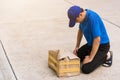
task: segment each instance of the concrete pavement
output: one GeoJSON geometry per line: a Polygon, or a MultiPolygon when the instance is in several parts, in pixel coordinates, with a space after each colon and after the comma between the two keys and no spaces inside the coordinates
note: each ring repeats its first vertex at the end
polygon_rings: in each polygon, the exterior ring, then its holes
{"type": "MultiPolygon", "coordinates": [[[[0,39],[2,42],[13,69],[15,73],[15,75],[14,75],[2,48],[2,46],[0,46],[0,80],[16,80],[15,76],[16,74],[18,80],[50,80],[97,80],[119,80],[120,69],[118,68],[120,67],[119,60],[119,56],[120,56],[119,52],[120,48],[119,49],[120,40],[119,36],[120,32],[120,28],[119,22],[120,24],[120,18],[119,14],[120,14],[119,0],[109,1],[111,0],[96,0],[64,0],[32,0],[0,0],[0,39]],[[76,40],[76,36],[78,27],[77,28],[78,24],[73,28],[72,29],[68,27],[67,9],[71,6],[73,6],[71,4],[81,5],[84,8],[88,8],[93,10],[99,13],[103,19],[110,37],[111,43],[111,49],[114,53],[113,64],[113,66],[109,68],[101,67],[103,66],[100,67],[92,73],[88,75],[82,73],[78,76],[71,77],[65,78],[58,78],[54,72],[50,69],[49,69],[47,64],[48,54],[48,50],[51,49],[55,49],[64,48],[70,50],[71,52],[74,48],[76,40]]],[[[86,41],[82,39],[82,45],[86,43],[86,41]]]]}

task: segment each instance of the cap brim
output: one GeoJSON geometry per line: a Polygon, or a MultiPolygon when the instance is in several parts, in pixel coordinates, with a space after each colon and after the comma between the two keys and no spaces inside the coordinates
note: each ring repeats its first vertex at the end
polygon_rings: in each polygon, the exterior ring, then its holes
{"type": "Polygon", "coordinates": [[[74,26],[76,22],[75,20],[70,20],[69,23],[69,27],[74,27],[74,26]]]}

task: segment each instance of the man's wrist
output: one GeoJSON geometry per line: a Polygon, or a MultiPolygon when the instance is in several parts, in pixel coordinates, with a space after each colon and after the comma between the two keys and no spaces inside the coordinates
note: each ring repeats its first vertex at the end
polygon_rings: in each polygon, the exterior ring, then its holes
{"type": "Polygon", "coordinates": [[[75,48],[79,48],[79,46],[77,44],[75,48]]]}
{"type": "Polygon", "coordinates": [[[92,61],[94,57],[91,55],[89,57],[92,61]]]}

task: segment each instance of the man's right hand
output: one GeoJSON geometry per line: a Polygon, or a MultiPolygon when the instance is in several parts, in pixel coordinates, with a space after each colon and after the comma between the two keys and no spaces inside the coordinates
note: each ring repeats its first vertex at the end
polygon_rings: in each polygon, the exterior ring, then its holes
{"type": "Polygon", "coordinates": [[[79,48],[78,47],[74,49],[73,54],[75,54],[77,57],[77,53],[79,48]]]}

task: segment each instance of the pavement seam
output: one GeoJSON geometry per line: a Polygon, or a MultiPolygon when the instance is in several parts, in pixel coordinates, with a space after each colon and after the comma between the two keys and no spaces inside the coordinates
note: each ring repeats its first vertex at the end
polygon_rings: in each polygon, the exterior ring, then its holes
{"type": "Polygon", "coordinates": [[[18,79],[13,68],[8,56],[5,49],[3,44],[1,40],[0,39],[0,43],[2,46],[3,50],[5,54],[5,56],[9,64],[14,76],[16,80],[18,80],[18,79]]]}
{"type": "Polygon", "coordinates": [[[119,28],[120,30],[120,26],[104,18],[102,18],[103,20],[119,28]]]}
{"type": "Polygon", "coordinates": [[[76,5],[74,3],[67,0],[64,0],[65,2],[71,5],[76,5]]]}

